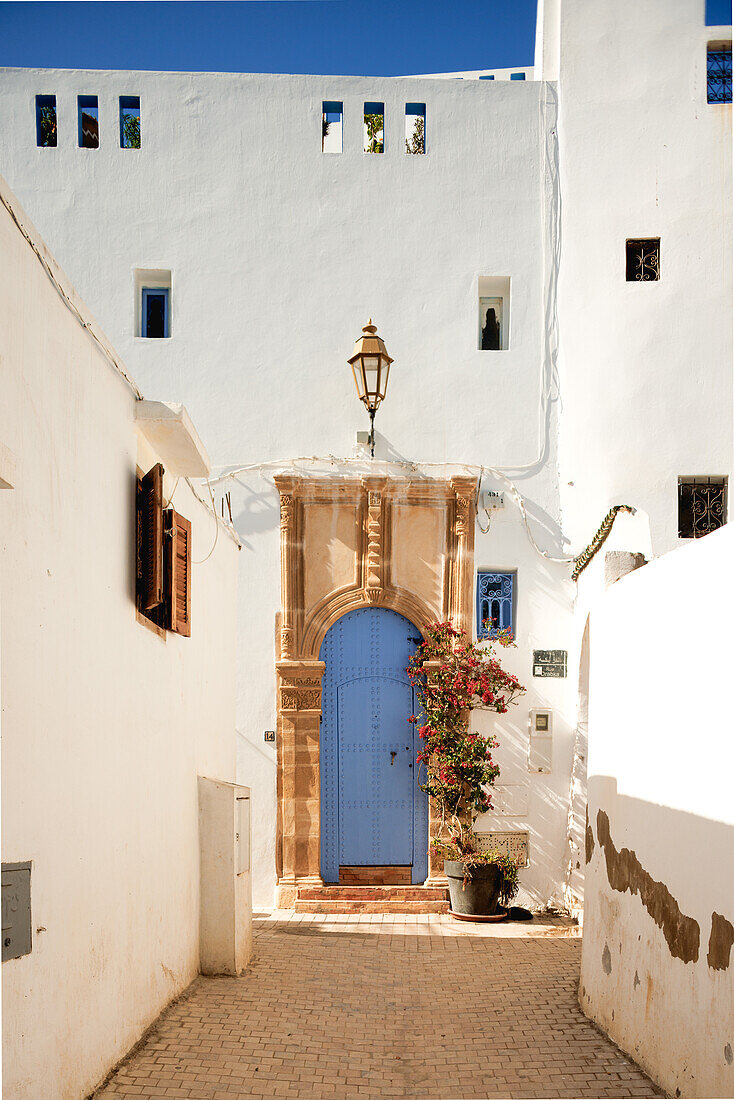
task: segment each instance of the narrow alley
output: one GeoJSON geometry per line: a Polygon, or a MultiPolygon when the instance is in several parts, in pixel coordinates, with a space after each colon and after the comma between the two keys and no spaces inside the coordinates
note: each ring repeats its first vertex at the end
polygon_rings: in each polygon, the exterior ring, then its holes
{"type": "Polygon", "coordinates": [[[236,1096],[429,1098],[645,1097],[662,1095],[643,1073],[585,1019],[576,1002],[581,945],[578,930],[557,918],[538,918],[530,924],[460,924],[448,915],[315,915],[278,911],[256,918],[254,959],[242,978],[198,978],[185,995],[162,1016],[145,1041],[97,1095],[101,1096],[219,1098],[236,1096]]]}

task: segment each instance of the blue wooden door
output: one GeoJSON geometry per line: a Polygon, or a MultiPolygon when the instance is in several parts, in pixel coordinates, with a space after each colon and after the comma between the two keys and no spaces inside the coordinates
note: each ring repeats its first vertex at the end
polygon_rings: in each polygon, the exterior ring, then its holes
{"type": "Polygon", "coordinates": [[[326,666],[322,689],[321,766],[321,872],[325,882],[339,882],[339,866],[412,866],[411,882],[422,883],[427,876],[427,800],[416,784],[416,729],[408,720],[415,710],[414,694],[405,669],[421,635],[407,619],[390,610],[370,608],[349,612],[327,632],[320,655],[326,666]]]}

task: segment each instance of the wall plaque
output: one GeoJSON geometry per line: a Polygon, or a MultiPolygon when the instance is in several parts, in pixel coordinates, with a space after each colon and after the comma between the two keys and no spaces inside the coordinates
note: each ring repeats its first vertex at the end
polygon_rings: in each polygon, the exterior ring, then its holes
{"type": "Polygon", "coordinates": [[[486,852],[496,851],[500,854],[509,856],[518,861],[518,866],[528,866],[529,860],[529,832],[513,830],[500,832],[488,832],[476,833],[480,843],[480,850],[486,852]]]}
{"type": "Polygon", "coordinates": [[[565,678],[567,674],[567,651],[561,650],[533,650],[533,677],[546,677],[565,678]]]}

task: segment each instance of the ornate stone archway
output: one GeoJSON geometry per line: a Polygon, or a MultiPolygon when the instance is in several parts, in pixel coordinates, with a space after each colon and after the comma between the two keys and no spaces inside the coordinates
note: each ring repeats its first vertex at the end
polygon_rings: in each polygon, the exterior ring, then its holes
{"type": "MultiPolygon", "coordinates": [[[[474,564],[474,517],[476,480],[465,476],[448,480],[417,478],[303,478],[281,475],[274,479],[280,495],[281,575],[281,607],[279,627],[277,780],[278,818],[276,844],[277,904],[287,908],[294,904],[298,887],[320,885],[320,762],[321,682],[325,666],[318,657],[327,629],[347,611],[367,606],[390,608],[404,615],[422,630],[430,621],[451,619],[460,630],[472,631],[471,589],[474,564]]],[[[428,883],[444,882],[441,870],[431,862],[428,883]]]]}

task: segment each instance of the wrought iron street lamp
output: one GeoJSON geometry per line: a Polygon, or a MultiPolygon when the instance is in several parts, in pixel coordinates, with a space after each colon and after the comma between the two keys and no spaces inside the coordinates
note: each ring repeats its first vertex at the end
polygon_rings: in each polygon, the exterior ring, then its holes
{"type": "Polygon", "coordinates": [[[377,329],[370,318],[368,324],[363,327],[362,334],[356,341],[353,355],[348,361],[352,369],[357,390],[360,399],[368,410],[371,426],[369,442],[373,458],[375,446],[374,420],[377,409],[385,397],[392,360],[388,355],[384,342],[377,333],[377,329]]]}

